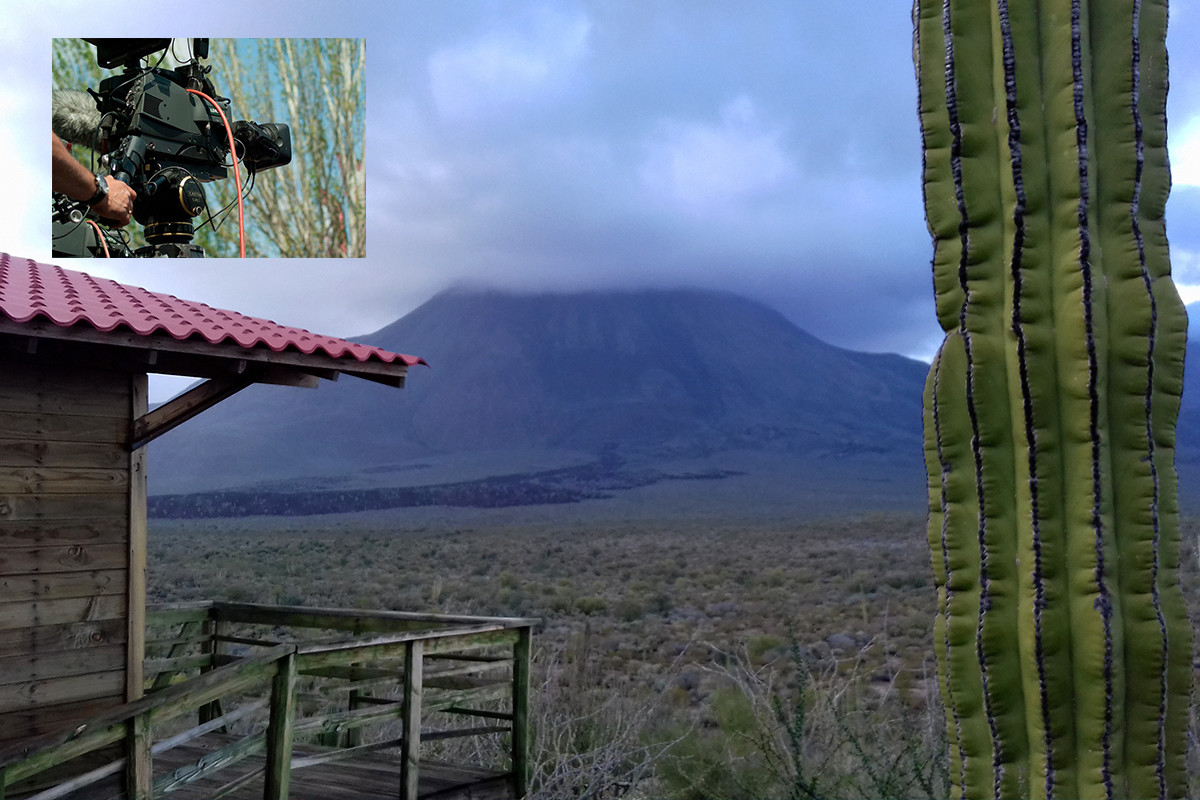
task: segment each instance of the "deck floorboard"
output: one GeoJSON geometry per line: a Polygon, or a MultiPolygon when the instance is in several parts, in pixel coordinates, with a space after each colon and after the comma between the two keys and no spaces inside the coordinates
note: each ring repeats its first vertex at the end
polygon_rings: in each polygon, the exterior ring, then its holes
{"type": "MultiPolygon", "coordinates": [[[[289,800],[398,800],[400,793],[399,756],[377,753],[334,762],[327,762],[293,770],[290,780],[289,800]]],[[[438,762],[422,761],[419,774],[419,799],[424,800],[511,800],[513,793],[510,776],[506,773],[438,762]]],[[[232,782],[257,770],[261,772],[264,760],[261,756],[251,756],[212,775],[182,786],[166,795],[170,800],[204,800],[232,782]]],[[[202,737],[154,757],[154,775],[158,778],[195,763],[219,746],[217,738],[202,737]]],[[[65,796],[64,800],[92,800],[121,797],[117,778],[111,778],[65,796]]],[[[263,790],[263,779],[261,773],[223,798],[230,800],[261,800],[263,790]]],[[[299,757],[311,751],[297,746],[294,756],[299,757]]]]}

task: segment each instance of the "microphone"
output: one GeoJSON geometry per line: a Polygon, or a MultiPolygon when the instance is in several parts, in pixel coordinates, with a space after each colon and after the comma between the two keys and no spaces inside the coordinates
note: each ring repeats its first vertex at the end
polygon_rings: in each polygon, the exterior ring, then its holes
{"type": "Polygon", "coordinates": [[[52,131],[63,140],[95,149],[98,143],[101,115],[93,98],[87,92],[68,90],[54,90],[52,94],[52,131]]]}

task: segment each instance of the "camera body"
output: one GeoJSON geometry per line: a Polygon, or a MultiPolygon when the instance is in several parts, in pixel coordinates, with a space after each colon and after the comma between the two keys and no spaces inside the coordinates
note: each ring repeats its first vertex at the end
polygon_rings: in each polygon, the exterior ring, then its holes
{"type": "MultiPolygon", "coordinates": [[[[227,178],[231,161],[229,138],[221,114],[198,91],[228,112],[230,100],[218,97],[209,75],[212,68],[201,65],[208,52],[208,39],[195,39],[191,60],[174,69],[140,66],[141,59],[170,46],[171,39],[84,39],[97,47],[97,63],[103,68],[123,67],[123,71],[102,80],[97,91],[88,90],[98,108],[96,142],[110,175],[128,184],[137,194],[132,217],[143,226],[147,246],[131,254],[139,256],[203,256],[203,250],[191,244],[194,233],[193,220],[207,207],[203,183],[227,178]]],[[[291,159],[290,127],[282,123],[257,123],[244,120],[232,123],[233,155],[252,173],[288,164],[291,159]]],[[[73,240],[57,227],[72,224],[56,212],[56,252],[59,240],[73,240]]]]}

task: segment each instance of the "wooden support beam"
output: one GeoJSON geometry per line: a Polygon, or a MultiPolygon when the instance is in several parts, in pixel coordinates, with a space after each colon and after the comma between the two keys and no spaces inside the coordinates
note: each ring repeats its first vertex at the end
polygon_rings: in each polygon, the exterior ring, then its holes
{"type": "Polygon", "coordinates": [[[129,447],[131,451],[136,451],[154,439],[245,388],[258,380],[264,370],[256,368],[213,378],[191,389],[152,411],[143,414],[133,422],[129,447]]]}
{"type": "Polygon", "coordinates": [[[529,717],[532,628],[522,626],[513,649],[512,724],[512,763],[514,779],[514,794],[518,799],[526,796],[530,775],[529,747],[530,743],[529,717]]]}
{"type": "Polygon", "coordinates": [[[403,735],[401,774],[401,800],[417,800],[420,756],[423,671],[423,641],[411,641],[406,643],[405,652],[405,669],[403,735]]]}
{"type": "MultiPolygon", "coordinates": [[[[128,521],[127,604],[126,674],[125,701],[131,702],[141,698],[144,692],[144,670],[146,627],[147,497],[146,454],[144,450],[132,450],[128,456],[127,517],[128,521]]],[[[146,414],[148,404],[148,379],[144,373],[130,374],[130,419],[136,419],[146,414]]],[[[137,771],[142,768],[130,753],[131,766],[137,771]]]]}
{"type": "Polygon", "coordinates": [[[143,714],[134,717],[128,722],[129,734],[126,743],[126,794],[133,800],[153,800],[152,739],[150,715],[143,714]]]}
{"type": "Polygon", "coordinates": [[[277,672],[272,682],[269,723],[267,731],[264,800],[288,800],[296,705],[297,655],[293,652],[277,662],[277,672]]]}

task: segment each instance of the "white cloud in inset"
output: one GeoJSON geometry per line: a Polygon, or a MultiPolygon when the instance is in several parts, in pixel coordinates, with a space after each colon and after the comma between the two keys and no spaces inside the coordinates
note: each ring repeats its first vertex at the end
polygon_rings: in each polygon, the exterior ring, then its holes
{"type": "Polygon", "coordinates": [[[566,92],[578,66],[587,55],[591,21],[582,14],[568,15],[543,7],[525,17],[522,25],[493,30],[473,41],[437,50],[428,60],[430,88],[435,105],[442,117],[457,120],[485,117],[547,97],[559,96],[566,92]]]}
{"type": "Polygon", "coordinates": [[[723,105],[717,122],[687,122],[672,120],[664,123],[658,138],[649,145],[649,154],[640,171],[643,182],[655,193],[672,200],[690,212],[704,216],[728,212],[741,203],[786,184],[795,174],[795,164],[783,146],[783,129],[764,124],[753,101],[749,97],[741,96],[723,105]]]}

